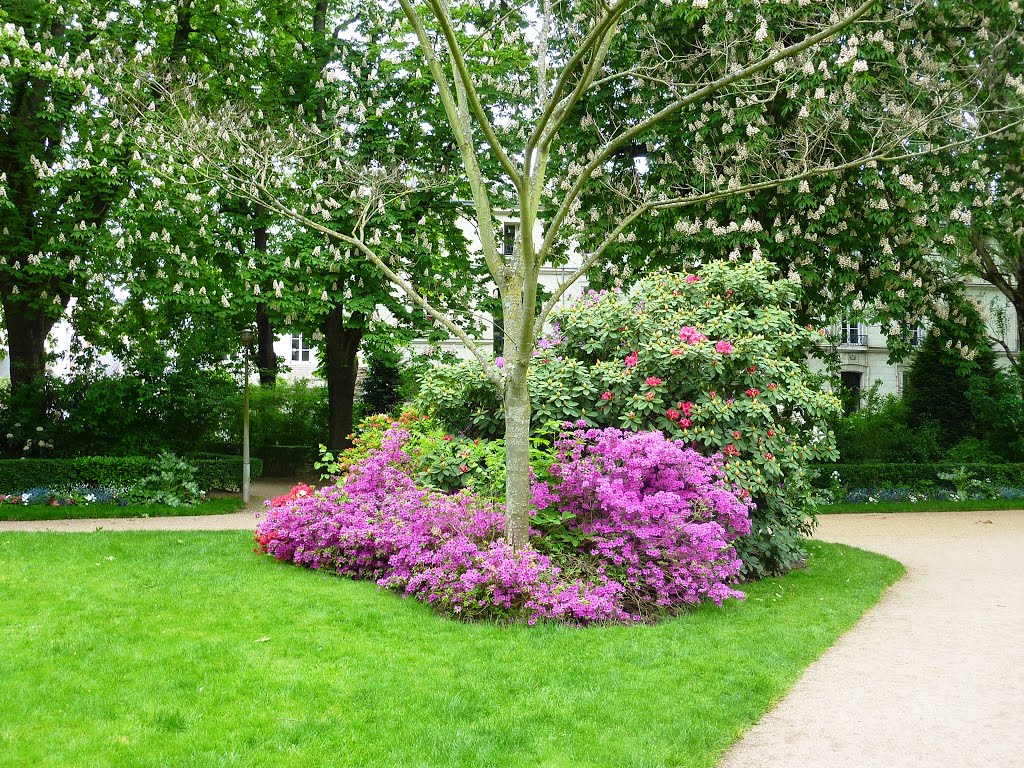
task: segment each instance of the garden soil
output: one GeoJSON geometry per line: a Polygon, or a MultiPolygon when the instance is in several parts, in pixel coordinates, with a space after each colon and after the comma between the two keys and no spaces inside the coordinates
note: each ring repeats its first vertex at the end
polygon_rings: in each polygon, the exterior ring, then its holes
{"type": "Polygon", "coordinates": [[[970,513],[920,513],[823,516],[816,537],[890,555],[907,566],[907,575],[887,592],[879,604],[804,673],[789,694],[727,753],[719,768],[1024,768],[1024,511],[997,511],[970,513]]]}
{"type": "MultiPolygon", "coordinates": [[[[907,566],[907,575],[884,595],[880,603],[803,674],[789,694],[725,755],[721,768],[1024,768],[1024,511],[824,515],[816,537],[890,555],[907,566]]],[[[0,531],[189,530],[252,529],[263,499],[289,491],[290,483],[255,482],[248,512],[198,517],[20,522],[0,522],[0,531]]]]}

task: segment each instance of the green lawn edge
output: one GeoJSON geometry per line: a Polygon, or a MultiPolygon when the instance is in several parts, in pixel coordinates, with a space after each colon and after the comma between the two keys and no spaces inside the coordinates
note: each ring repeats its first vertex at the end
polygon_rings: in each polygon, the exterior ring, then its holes
{"type": "Polygon", "coordinates": [[[0,765],[181,766],[430,766],[620,766],[713,768],[723,752],[788,691],[802,672],[858,620],[904,572],[901,565],[887,557],[833,544],[810,541],[808,568],[745,586],[747,601],[705,607],[654,626],[594,627],[471,625],[439,618],[425,605],[361,583],[304,570],[252,554],[251,534],[236,532],[101,532],[84,534],[0,533],[0,645],[0,765]]]}
{"type": "Polygon", "coordinates": [[[1024,499],[989,499],[981,500],[950,501],[934,500],[911,502],[845,503],[819,506],[816,514],[855,514],[888,513],[942,512],[953,511],[991,511],[1024,509],[1024,499]]]}
{"type": "Polygon", "coordinates": [[[193,506],[182,506],[174,507],[162,504],[135,504],[124,506],[112,503],[97,503],[85,505],[60,505],[62,506],[0,504],[0,521],[37,521],[75,519],[96,519],[209,515],[229,514],[241,511],[245,508],[244,502],[238,497],[216,497],[204,500],[193,506]]]}

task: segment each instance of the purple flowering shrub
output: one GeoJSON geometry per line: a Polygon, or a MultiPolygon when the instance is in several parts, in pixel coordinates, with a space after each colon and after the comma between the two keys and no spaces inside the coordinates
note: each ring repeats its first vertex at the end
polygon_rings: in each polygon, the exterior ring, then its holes
{"type": "Polygon", "coordinates": [[[516,553],[503,541],[504,518],[500,506],[467,490],[450,494],[417,486],[415,465],[405,449],[410,432],[396,425],[385,434],[380,446],[351,468],[341,485],[277,498],[256,528],[257,549],[280,560],[361,579],[374,579],[379,585],[420,599],[449,616],[525,621],[552,620],[575,624],[640,621],[708,598],[720,604],[725,598],[742,595],[730,586],[740,569],[731,541],[749,527],[745,505],[723,483],[718,465],[653,433],[629,434],[614,430],[592,430],[564,435],[552,473],[555,486],[536,481],[534,491],[538,506],[537,548],[516,553]],[[545,542],[544,514],[556,506],[563,509],[558,522],[573,544],[545,542]]]}
{"type": "Polygon", "coordinates": [[[556,446],[558,458],[549,471],[553,482],[534,484],[534,502],[541,518],[548,509],[558,510],[560,519],[572,515],[561,525],[582,535],[579,553],[598,564],[602,574],[625,587],[620,604],[629,614],[644,615],[653,609],[667,611],[709,599],[720,605],[725,598],[743,596],[730,586],[742,566],[733,545],[734,539],[750,531],[748,507],[724,480],[720,455],[707,458],[658,432],[631,432],[610,428],[579,430],[562,435],[556,446]]]}

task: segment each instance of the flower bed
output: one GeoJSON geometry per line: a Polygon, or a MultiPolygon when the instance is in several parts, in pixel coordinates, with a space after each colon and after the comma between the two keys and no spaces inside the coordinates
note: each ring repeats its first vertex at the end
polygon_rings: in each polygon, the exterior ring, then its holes
{"type": "Polygon", "coordinates": [[[420,488],[413,478],[414,468],[404,448],[410,433],[397,425],[385,433],[381,446],[353,467],[341,485],[315,491],[302,487],[274,501],[256,530],[257,550],[284,561],[378,583],[428,603],[447,615],[520,621],[554,620],[576,624],[642,621],[673,612],[708,598],[716,603],[742,594],[732,587],[741,566],[732,543],[749,529],[748,507],[722,479],[720,458],[706,459],[657,433],[625,433],[618,430],[579,430],[562,436],[550,484],[535,482],[534,548],[515,553],[503,540],[504,518],[500,506],[467,490],[452,494],[420,488]]]}

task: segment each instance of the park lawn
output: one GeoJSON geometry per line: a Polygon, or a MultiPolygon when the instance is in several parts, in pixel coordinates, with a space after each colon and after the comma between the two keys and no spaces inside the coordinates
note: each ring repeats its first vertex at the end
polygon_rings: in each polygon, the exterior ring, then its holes
{"type": "Polygon", "coordinates": [[[1024,509],[1024,500],[994,499],[954,501],[931,500],[914,502],[907,501],[868,503],[842,503],[819,506],[817,510],[818,514],[884,513],[923,512],[1011,510],[1024,509]]]}
{"type": "Polygon", "coordinates": [[[838,545],[811,542],[808,568],[746,587],[747,602],[731,601],[722,610],[710,605],[657,625],[595,627],[470,625],[440,618],[425,605],[363,583],[309,571],[252,554],[251,533],[101,532],[86,534],[0,533],[0,766],[195,766],[362,766],[442,768],[448,766],[714,766],[722,752],[790,688],[797,676],[859,618],[903,572],[891,559],[838,545]]]}
{"type": "Polygon", "coordinates": [[[239,497],[216,497],[207,499],[194,506],[182,506],[174,507],[162,504],[132,504],[121,506],[115,503],[96,503],[84,505],[69,505],[53,506],[42,504],[26,505],[0,504],[0,521],[22,521],[72,519],[150,517],[229,514],[241,511],[246,507],[239,497]]]}

